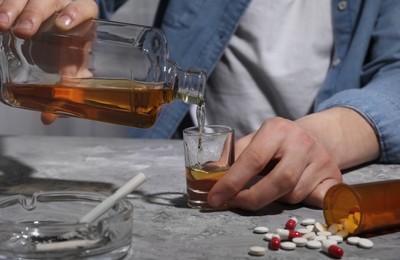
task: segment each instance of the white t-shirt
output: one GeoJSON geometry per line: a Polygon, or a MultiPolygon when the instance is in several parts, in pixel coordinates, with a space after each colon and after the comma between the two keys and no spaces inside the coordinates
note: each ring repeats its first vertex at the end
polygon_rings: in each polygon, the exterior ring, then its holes
{"type": "Polygon", "coordinates": [[[331,16],[331,0],[253,0],[241,19],[236,32],[230,41],[214,71],[210,76],[206,90],[206,123],[211,124],[224,124],[235,128],[237,138],[245,135],[258,129],[266,119],[279,116],[294,120],[308,113],[318,89],[325,78],[330,63],[333,44],[333,36],[331,16]]]}

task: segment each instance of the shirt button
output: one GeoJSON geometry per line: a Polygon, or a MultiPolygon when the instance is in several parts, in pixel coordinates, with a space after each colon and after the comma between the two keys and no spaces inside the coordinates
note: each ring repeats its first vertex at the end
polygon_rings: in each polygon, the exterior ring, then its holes
{"type": "Polygon", "coordinates": [[[341,62],[340,58],[337,58],[333,60],[332,65],[334,67],[338,66],[341,62]]]}
{"type": "Polygon", "coordinates": [[[347,9],[347,1],[340,1],[338,4],[338,9],[341,11],[343,11],[347,9]]]}

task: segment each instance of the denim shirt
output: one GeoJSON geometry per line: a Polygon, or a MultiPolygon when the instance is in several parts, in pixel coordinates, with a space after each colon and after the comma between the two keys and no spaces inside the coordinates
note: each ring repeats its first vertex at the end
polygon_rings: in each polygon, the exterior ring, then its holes
{"type": "MultiPolygon", "coordinates": [[[[379,139],[381,151],[379,162],[386,163],[400,163],[400,135],[398,131],[400,124],[400,21],[397,17],[400,13],[400,0],[332,0],[332,6],[334,29],[334,50],[331,67],[323,84],[315,100],[314,111],[321,111],[336,106],[348,107],[360,113],[374,128],[379,139]]],[[[170,58],[185,68],[192,67],[204,69],[209,75],[221,56],[224,49],[235,30],[239,20],[251,0],[193,0],[189,1],[179,0],[170,0],[164,16],[162,28],[168,39],[170,58]]],[[[132,136],[136,137],[157,138],[170,138],[188,110],[188,105],[179,101],[175,101],[164,108],[155,126],[147,130],[133,129],[132,136]]]]}
{"type": "Polygon", "coordinates": [[[102,19],[110,19],[113,13],[127,1],[128,0],[95,0],[98,6],[99,12],[98,16],[102,19]]]}

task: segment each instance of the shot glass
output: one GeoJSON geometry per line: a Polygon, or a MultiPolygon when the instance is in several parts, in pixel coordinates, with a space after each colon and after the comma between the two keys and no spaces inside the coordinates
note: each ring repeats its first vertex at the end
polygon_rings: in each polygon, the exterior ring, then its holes
{"type": "MultiPolygon", "coordinates": [[[[191,127],[183,130],[184,153],[186,170],[187,192],[187,202],[189,207],[207,210],[217,210],[209,205],[207,201],[207,197],[209,192],[214,185],[227,171],[234,161],[234,131],[231,127],[222,125],[206,125],[202,130],[198,127],[191,127]]],[[[222,207],[221,210],[227,207],[222,207]]]]}

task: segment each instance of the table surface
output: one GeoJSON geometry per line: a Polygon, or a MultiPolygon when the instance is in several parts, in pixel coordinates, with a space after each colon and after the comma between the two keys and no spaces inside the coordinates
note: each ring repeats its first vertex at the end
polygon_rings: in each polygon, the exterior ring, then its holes
{"type": "MultiPolygon", "coordinates": [[[[320,251],[301,248],[291,251],[267,251],[263,257],[255,257],[248,254],[249,247],[254,245],[267,246],[267,242],[263,240],[263,235],[254,234],[253,229],[257,226],[266,226],[273,230],[282,227],[289,217],[294,216],[299,219],[314,218],[318,221],[324,222],[322,210],[298,206],[274,203],[257,212],[235,211],[204,212],[186,207],[183,149],[182,140],[159,140],[73,137],[13,136],[0,138],[0,190],[2,194],[32,193],[36,191],[59,190],[78,190],[111,193],[139,172],[143,172],[148,177],[147,181],[128,197],[134,206],[133,238],[131,251],[125,259],[331,259],[320,251]]],[[[344,259],[397,259],[400,252],[400,232],[395,230],[368,235],[375,245],[373,249],[363,249],[342,243],[345,254],[344,259]]],[[[400,165],[369,165],[344,174],[345,183],[355,183],[400,178],[400,165]]]]}

